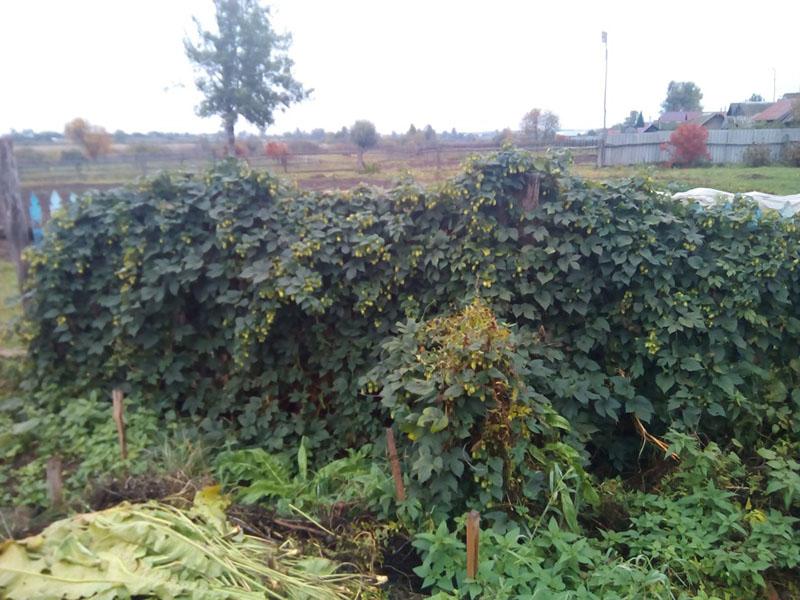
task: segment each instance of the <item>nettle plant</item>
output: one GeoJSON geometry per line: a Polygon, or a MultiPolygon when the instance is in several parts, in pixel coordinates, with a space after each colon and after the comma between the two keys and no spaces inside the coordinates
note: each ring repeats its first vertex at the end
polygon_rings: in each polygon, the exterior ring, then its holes
{"type": "MultiPolygon", "coordinates": [[[[734,435],[745,447],[766,446],[787,433],[797,437],[800,371],[791,360],[800,354],[798,225],[743,199],[708,207],[673,201],[641,179],[596,185],[568,175],[565,162],[509,149],[467,162],[459,177],[428,190],[407,180],[386,191],[362,186],[347,192],[305,193],[286,187],[272,177],[231,161],[200,175],[167,174],[133,187],[89,194],[50,224],[43,246],[30,255],[30,352],[40,384],[120,386],[157,409],[196,414],[211,435],[233,432],[244,442],[259,441],[271,452],[296,447],[304,435],[316,461],[327,461],[354,447],[380,439],[391,412],[362,382],[381,359],[383,340],[399,332],[395,324],[456,314],[477,292],[501,322],[513,323],[513,353],[527,353],[552,372],[544,379],[538,371],[503,370],[509,392],[542,394],[599,459],[623,469],[636,463],[641,441],[631,423],[635,415],[656,434],[672,427],[699,431],[715,440],[734,435]]],[[[515,415],[509,435],[523,436],[513,429],[527,418],[515,415]]],[[[428,432],[444,416],[429,412],[428,432]]]]}
{"type": "Polygon", "coordinates": [[[499,322],[489,306],[477,297],[460,312],[422,322],[411,320],[398,326],[399,334],[383,343],[383,359],[367,377],[366,392],[380,388],[381,401],[406,437],[406,459],[410,467],[413,497],[427,500],[423,503],[440,517],[474,506],[484,506],[493,511],[509,511],[528,518],[531,503],[545,504],[548,480],[556,476],[575,480],[576,487],[560,495],[560,505],[568,522],[577,528],[573,498],[594,497],[578,451],[561,441],[561,435],[570,429],[568,422],[553,409],[549,400],[536,390],[536,386],[554,373],[526,348],[520,348],[511,327],[499,322]]]}

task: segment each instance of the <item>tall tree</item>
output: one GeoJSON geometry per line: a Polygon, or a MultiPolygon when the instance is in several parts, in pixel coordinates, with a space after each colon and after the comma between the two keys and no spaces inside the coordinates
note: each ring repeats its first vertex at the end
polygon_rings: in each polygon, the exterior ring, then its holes
{"type": "Polygon", "coordinates": [[[374,124],[369,121],[363,120],[359,120],[354,123],[350,130],[351,139],[358,149],[358,159],[359,167],[363,170],[365,169],[364,156],[364,151],[377,145],[378,137],[374,124]]]}
{"type": "Polygon", "coordinates": [[[556,133],[560,127],[560,119],[554,112],[546,111],[542,113],[541,119],[543,135],[544,139],[551,140],[555,138],[556,133]]]}
{"type": "Polygon", "coordinates": [[[630,111],[629,115],[622,124],[623,127],[635,127],[639,114],[639,112],[635,110],[630,111]]]}
{"type": "Polygon", "coordinates": [[[525,135],[530,136],[537,140],[539,135],[541,115],[541,109],[537,108],[533,108],[524,115],[520,124],[520,128],[525,135]]]}
{"type": "Polygon", "coordinates": [[[293,62],[287,54],[292,39],[289,34],[279,35],[271,28],[269,8],[261,7],[257,0],[215,0],[217,32],[204,30],[196,18],[199,40],[197,44],[188,38],[184,40],[186,54],[202,74],[195,83],[205,97],[196,110],[203,117],[219,115],[223,121],[229,156],[235,151],[235,125],[239,116],[260,128],[273,124],[275,110],[284,110],[293,103],[305,99],[311,93],[292,77],[293,62]]]}
{"type": "Polygon", "coordinates": [[[764,102],[764,99],[762,95],[755,93],[753,93],[748,100],[748,102],[764,102]]]}
{"type": "Polygon", "coordinates": [[[702,110],[701,102],[703,95],[699,87],[694,83],[690,81],[684,82],[671,81],[668,85],[667,95],[662,105],[663,111],[698,111],[702,110]]]}

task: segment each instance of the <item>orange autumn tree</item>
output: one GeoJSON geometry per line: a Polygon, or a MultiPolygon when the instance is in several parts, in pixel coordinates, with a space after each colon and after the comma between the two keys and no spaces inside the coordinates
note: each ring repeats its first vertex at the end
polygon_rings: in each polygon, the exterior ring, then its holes
{"type": "Polygon", "coordinates": [[[286,173],[288,169],[288,164],[289,152],[287,144],[280,142],[268,142],[265,147],[265,154],[280,164],[286,173]]]}
{"type": "Polygon", "coordinates": [[[96,160],[98,157],[109,154],[111,150],[111,136],[103,127],[92,125],[86,120],[81,118],[77,118],[66,124],[64,134],[67,139],[80,146],[87,157],[92,160],[96,160]]]}
{"type": "Polygon", "coordinates": [[[669,141],[661,147],[670,153],[670,165],[685,166],[693,166],[711,158],[707,148],[708,130],[701,125],[686,123],[679,126],[670,136],[669,141]]]}

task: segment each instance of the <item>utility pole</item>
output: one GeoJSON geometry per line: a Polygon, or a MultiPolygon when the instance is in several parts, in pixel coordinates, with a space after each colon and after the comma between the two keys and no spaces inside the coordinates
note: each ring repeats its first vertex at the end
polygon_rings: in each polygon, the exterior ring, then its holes
{"type": "Polygon", "coordinates": [[[606,115],[607,113],[607,91],[608,69],[608,51],[607,32],[603,30],[602,35],[602,42],[605,48],[605,64],[604,85],[603,108],[603,128],[605,134],[607,127],[606,115]]]}
{"type": "Polygon", "coordinates": [[[776,70],[773,66],[773,102],[776,102],[776,70]]]}

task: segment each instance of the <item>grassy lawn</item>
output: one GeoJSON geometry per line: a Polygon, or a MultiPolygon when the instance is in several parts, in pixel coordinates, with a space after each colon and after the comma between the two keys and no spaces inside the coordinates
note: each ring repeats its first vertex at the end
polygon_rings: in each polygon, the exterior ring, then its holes
{"type": "Polygon", "coordinates": [[[17,281],[15,269],[12,263],[4,260],[0,260],[0,347],[9,348],[16,348],[20,346],[20,341],[14,336],[10,336],[8,330],[10,323],[14,321],[20,314],[20,309],[18,301],[18,294],[17,281]]]}
{"type": "Polygon", "coordinates": [[[706,187],[731,192],[744,192],[757,191],[781,195],[800,194],[800,168],[781,166],[757,167],[731,166],[713,166],[713,167],[673,169],[649,166],[608,167],[600,169],[585,165],[574,165],[575,172],[595,181],[612,179],[637,175],[648,176],[673,191],[682,191],[698,187],[706,187]]]}

